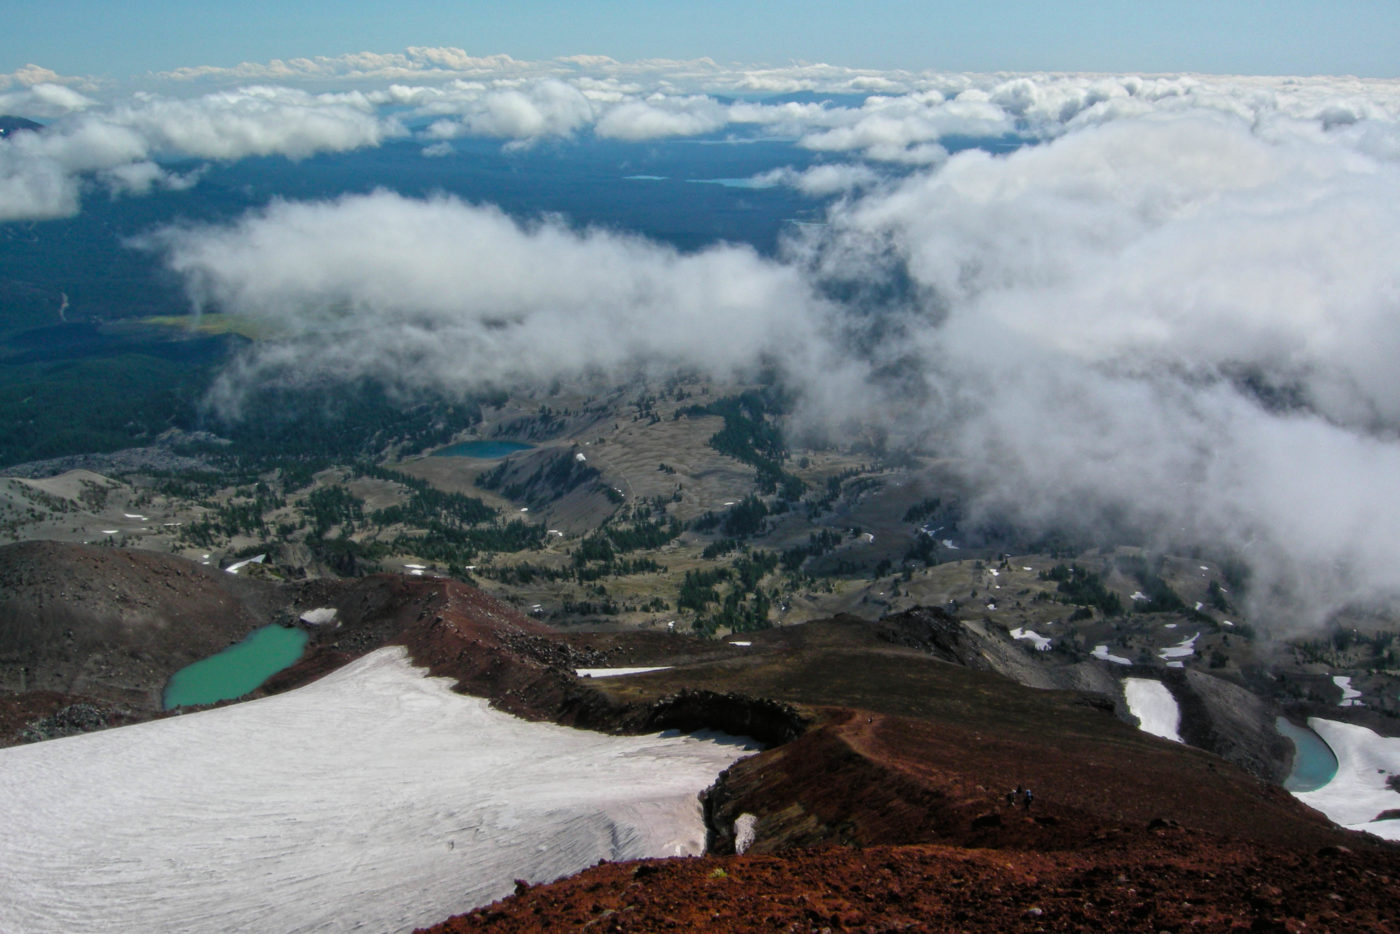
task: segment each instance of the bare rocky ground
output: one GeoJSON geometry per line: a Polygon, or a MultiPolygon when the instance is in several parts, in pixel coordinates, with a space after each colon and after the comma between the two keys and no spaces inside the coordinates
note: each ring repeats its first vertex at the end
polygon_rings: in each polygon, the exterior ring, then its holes
{"type": "Polygon", "coordinates": [[[882,932],[1135,931],[1387,932],[1396,930],[1393,909],[1394,864],[1339,849],[1299,854],[1210,839],[1171,827],[1122,835],[1082,850],[1047,853],[1021,849],[971,849],[932,844],[858,848],[831,846],[781,854],[604,864],[552,885],[520,888],[518,895],[429,929],[440,934],[475,932],[593,931],[882,932]]]}
{"type": "MultiPolygon", "coordinates": [[[[1400,875],[1400,849],[1335,827],[1273,784],[1211,753],[1153,738],[1121,720],[1121,703],[1106,693],[1025,687],[999,675],[995,642],[938,609],[871,621],[850,616],[752,634],[748,647],[661,632],[560,633],[465,584],[392,575],[286,584],[246,581],[167,556],[38,544],[0,549],[10,593],[34,593],[30,643],[53,612],[48,593],[67,594],[68,629],[106,663],[104,677],[85,680],[61,639],[26,659],[31,672],[57,686],[7,695],[5,710],[29,715],[46,704],[72,707],[77,685],[90,687],[89,700],[110,705],[179,666],[177,610],[225,643],[237,628],[217,621],[246,612],[247,626],[333,605],[341,625],[318,628],[303,660],[270,681],[261,692],[288,690],[390,641],[407,644],[416,662],[518,715],[609,731],[718,728],[762,738],[772,747],[725,772],[705,797],[714,857],[604,866],[454,919],[444,930],[1393,930],[1393,888],[1400,875]],[[665,671],[617,679],[577,678],[575,668],[669,663],[665,671]],[[1006,792],[1019,783],[1036,791],[1032,810],[1007,805],[1006,792]],[[742,815],[753,815],[753,839],[744,855],[732,855],[742,815]],[[118,582],[147,601],[138,613],[104,584],[118,582]]],[[[127,706],[135,720],[157,714],[132,700],[127,706]]]]}

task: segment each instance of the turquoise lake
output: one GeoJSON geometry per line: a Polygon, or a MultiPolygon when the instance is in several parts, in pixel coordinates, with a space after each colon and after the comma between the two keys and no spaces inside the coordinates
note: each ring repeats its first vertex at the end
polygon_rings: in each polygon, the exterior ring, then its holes
{"type": "Polygon", "coordinates": [[[533,445],[518,442],[483,440],[475,440],[458,443],[432,452],[432,456],[451,457],[465,457],[483,459],[498,459],[520,451],[532,449],[533,445]]]}
{"type": "Polygon", "coordinates": [[[1296,726],[1284,717],[1277,717],[1275,729],[1293,743],[1295,751],[1292,771],[1284,783],[1284,788],[1290,791],[1301,792],[1313,791],[1327,785],[1337,773],[1338,761],[1331,748],[1311,729],[1296,726]]]}
{"type": "Polygon", "coordinates": [[[242,641],[215,655],[185,667],[173,675],[163,691],[163,707],[168,710],[181,706],[203,705],[243,696],[260,686],[266,679],[299,659],[309,639],[307,631],[298,627],[286,627],[274,624],[257,629],[242,641]]]}

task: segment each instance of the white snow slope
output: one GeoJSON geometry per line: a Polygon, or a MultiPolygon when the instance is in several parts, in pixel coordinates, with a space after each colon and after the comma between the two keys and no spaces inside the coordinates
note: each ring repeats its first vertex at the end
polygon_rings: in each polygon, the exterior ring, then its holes
{"type": "Polygon", "coordinates": [[[1123,683],[1124,695],[1130,711],[1139,721],[1140,729],[1151,734],[1182,743],[1179,733],[1180,716],[1179,707],[1169,689],[1159,680],[1147,678],[1124,678],[1123,683]]]}
{"type": "Polygon", "coordinates": [[[1115,655],[1110,653],[1106,644],[1097,644],[1092,651],[1092,656],[1101,660],[1123,665],[1129,665],[1133,664],[1132,660],[1121,656],[1115,655]]]}
{"type": "Polygon", "coordinates": [[[408,931],[509,894],[514,879],[549,880],[607,859],[696,854],[703,850],[704,830],[696,794],[752,747],[733,737],[611,736],[520,720],[450,691],[446,680],[425,678],[400,649],[388,647],[295,692],[210,711],[0,751],[0,928],[18,932],[408,931]]]}
{"type": "Polygon", "coordinates": [[[1381,812],[1400,808],[1400,794],[1386,786],[1386,780],[1390,774],[1400,774],[1400,738],[1384,737],[1362,726],[1313,717],[1307,723],[1330,746],[1337,757],[1339,766],[1336,776],[1324,787],[1308,792],[1293,792],[1301,802],[1320,811],[1334,822],[1349,829],[1365,831],[1387,839],[1400,841],[1400,819],[1374,820],[1381,812]]]}

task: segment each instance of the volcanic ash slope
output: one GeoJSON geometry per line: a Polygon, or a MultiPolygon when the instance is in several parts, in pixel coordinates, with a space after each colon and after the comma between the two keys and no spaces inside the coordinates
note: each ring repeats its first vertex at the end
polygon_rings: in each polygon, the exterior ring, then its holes
{"type": "Polygon", "coordinates": [[[0,835],[0,919],[26,932],[141,931],[407,931],[508,894],[515,879],[546,881],[607,859],[698,854],[704,847],[704,829],[696,795],[750,748],[734,738],[669,736],[617,737],[515,719],[413,668],[401,648],[385,648],[295,692],[225,708],[0,752],[0,804],[6,833],[0,835]]]}

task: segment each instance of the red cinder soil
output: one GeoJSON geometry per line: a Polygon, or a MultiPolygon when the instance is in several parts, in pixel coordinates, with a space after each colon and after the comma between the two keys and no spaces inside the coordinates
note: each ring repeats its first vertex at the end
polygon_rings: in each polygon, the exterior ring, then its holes
{"type": "Polygon", "coordinates": [[[1016,850],[963,849],[934,845],[823,848],[786,853],[603,864],[550,885],[518,888],[517,895],[428,929],[435,933],[565,931],[841,932],[1179,931],[1378,932],[1396,930],[1394,863],[1337,848],[1300,854],[1281,849],[1230,845],[1183,830],[1141,831],[1087,850],[1045,853],[1016,850]]]}

